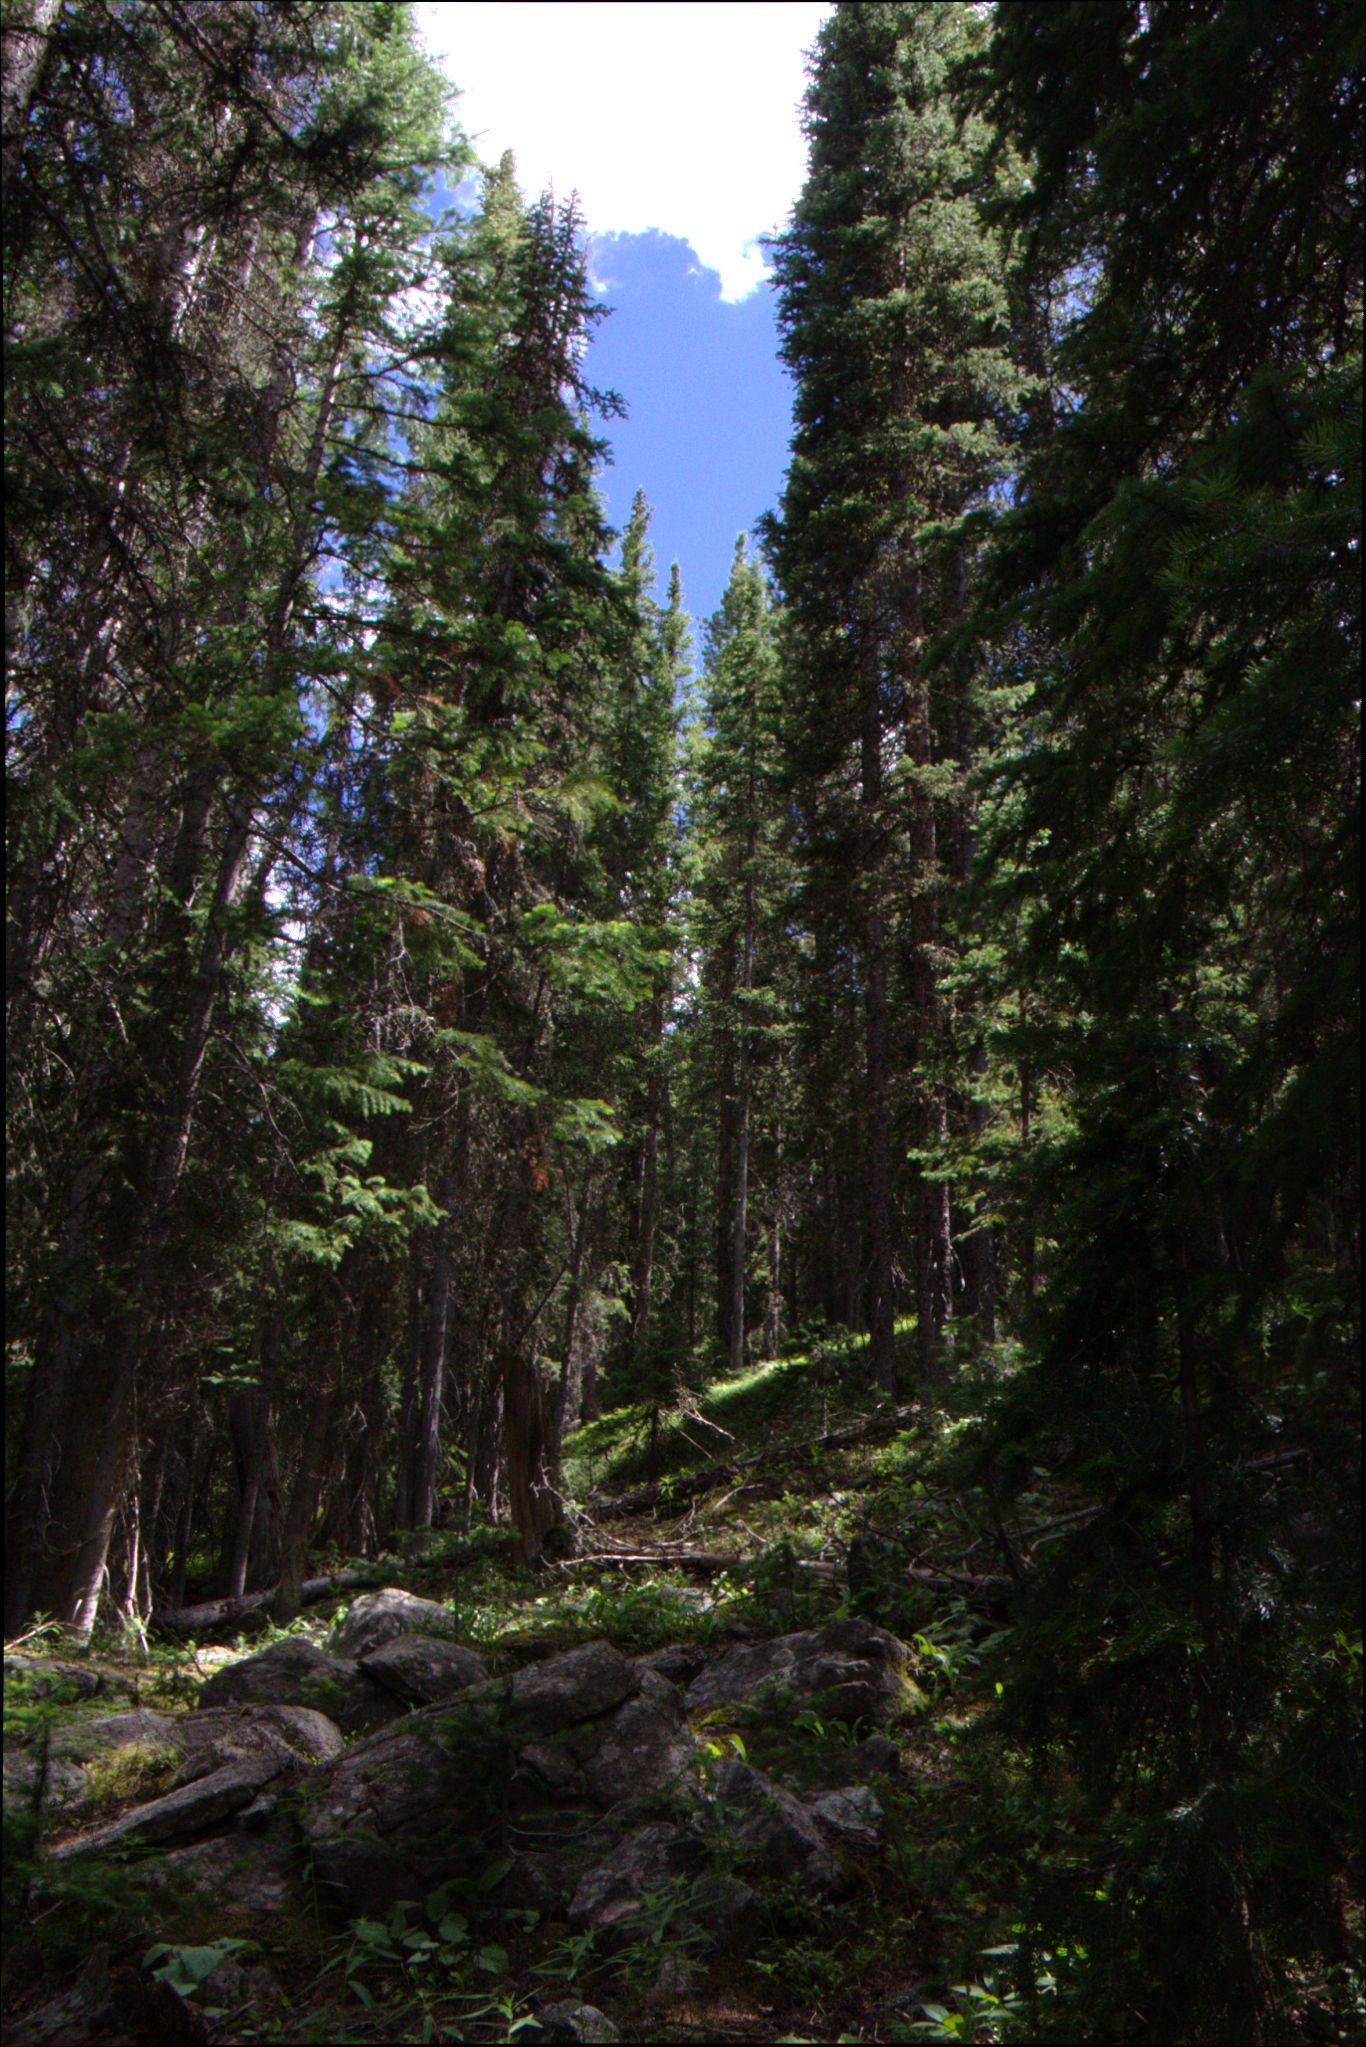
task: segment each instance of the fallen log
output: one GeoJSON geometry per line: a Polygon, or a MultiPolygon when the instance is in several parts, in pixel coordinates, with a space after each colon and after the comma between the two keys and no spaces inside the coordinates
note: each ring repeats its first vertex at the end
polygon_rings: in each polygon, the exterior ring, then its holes
{"type": "Polygon", "coordinates": [[[605,1498],[590,1498],[584,1505],[594,1521],[616,1518],[662,1506],[670,1506],[705,1492],[746,1470],[806,1457],[818,1450],[839,1448],[877,1432],[901,1427],[922,1411],[918,1402],[874,1415],[865,1421],[821,1434],[803,1443],[790,1443],[709,1466],[703,1469],[605,1498]]]}
{"type": "MultiPolygon", "coordinates": [[[[269,1607],[276,1595],[273,1587],[263,1591],[206,1602],[153,1615],[151,1626],[157,1631],[184,1636],[200,1634],[242,1619],[269,1607]]],[[[351,1569],[320,1578],[305,1580],[301,1589],[301,1601],[306,1605],[320,1602],[335,1592],[379,1585],[374,1569],[351,1569]]]]}
{"type": "Polygon", "coordinates": [[[613,1566],[637,1567],[649,1565],[668,1570],[697,1571],[707,1575],[738,1569],[755,1560],[742,1554],[699,1551],[687,1552],[612,1551],[564,1560],[555,1567],[563,1573],[613,1566]]]}
{"type": "Polygon", "coordinates": [[[985,1606],[1003,1608],[1010,1595],[1018,1590],[1021,1581],[1006,1578],[982,1576],[943,1569],[938,1571],[916,1566],[906,1566],[903,1574],[912,1583],[943,1596],[967,1598],[985,1606]]]}

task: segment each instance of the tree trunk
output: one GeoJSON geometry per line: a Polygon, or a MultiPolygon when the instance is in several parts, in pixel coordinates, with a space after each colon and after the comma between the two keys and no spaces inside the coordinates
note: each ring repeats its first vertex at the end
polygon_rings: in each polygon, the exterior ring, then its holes
{"type": "Polygon", "coordinates": [[[735,1118],[735,1180],[729,1268],[730,1305],[728,1358],[731,1371],[740,1372],[745,1361],[746,1305],[747,1223],[751,1105],[751,1046],[748,1002],[753,986],[755,931],[753,869],[756,833],[753,818],[753,777],[751,772],[751,820],[749,832],[740,985],[742,1007],[739,1022],[738,1082],[735,1118]]]}
{"type": "Polygon", "coordinates": [[[870,1340],[868,1370],[874,1383],[892,1393],[896,1387],[896,1369],[893,1282],[893,1242],[887,938],[877,851],[883,788],[881,753],[882,733],[875,677],[865,679],[861,749],[861,792],[864,908],[862,932],[865,1028],[864,1102],[867,1265],[865,1284],[870,1340]]]}
{"type": "MultiPolygon", "coordinates": [[[[247,1590],[250,1565],[254,1549],[258,1548],[257,1516],[266,1510],[267,1481],[273,1459],[271,1397],[264,1386],[258,1386],[228,1395],[228,1426],[238,1490],[225,1545],[225,1566],[222,1577],[226,1597],[239,1597],[247,1590]]],[[[262,1348],[273,1352],[277,1337],[273,1329],[262,1348]]]]}
{"type": "Polygon", "coordinates": [[[282,1533],[280,1574],[271,1603],[272,1620],[279,1626],[287,1626],[301,1611],[305,1567],[316,1517],[339,1398],[341,1378],[340,1360],[336,1354],[336,1331],[328,1332],[323,1382],[317,1390],[307,1416],[301,1450],[282,1533]]]}
{"type": "Polygon", "coordinates": [[[657,1224],[659,1143],[664,1104],[663,1031],[665,1016],[665,991],[659,991],[652,1006],[650,1060],[647,1086],[639,1200],[632,1272],[632,1318],[631,1345],[633,1360],[640,1362],[647,1344],[651,1311],[655,1237],[657,1224]]]}
{"type": "MultiPolygon", "coordinates": [[[[934,956],[940,934],[937,826],[933,794],[917,784],[912,797],[911,864],[912,1008],[917,1060],[923,1067],[931,1061],[939,1036],[939,1001],[934,956]]],[[[942,1382],[944,1365],[943,1335],[952,1311],[952,1257],[948,1188],[920,1168],[916,1200],[917,1349],[921,1380],[928,1387],[942,1382]]],[[[904,679],[906,753],[915,768],[930,768],[934,755],[928,686],[919,665],[916,618],[909,615],[905,625],[907,649],[904,679]]],[[[924,1146],[942,1145],[947,1127],[942,1091],[933,1078],[921,1080],[919,1095],[919,1137],[924,1146]]]]}
{"type": "Polygon", "coordinates": [[[22,163],[24,129],[47,55],[50,38],[60,12],[61,0],[31,0],[22,19],[15,7],[0,39],[4,59],[0,63],[0,133],[3,137],[5,214],[9,217],[11,192],[22,163]]]}
{"type": "Polygon", "coordinates": [[[569,1215],[571,1250],[560,1375],[555,1401],[553,1440],[553,1476],[558,1486],[560,1454],[564,1436],[579,1421],[583,1389],[576,1351],[583,1287],[583,1270],[589,1234],[595,1166],[591,1160],[586,1168],[577,1216],[569,1215]]]}
{"type": "Polygon", "coordinates": [[[453,1234],[458,1224],[455,1210],[460,1178],[457,1161],[451,1161],[442,1177],[437,1198],[446,1213],[436,1226],[427,1296],[425,1326],[422,1336],[415,1440],[412,1445],[412,1528],[430,1529],[435,1521],[441,1449],[441,1431],[453,1255],[453,1234]]]}
{"type": "Polygon", "coordinates": [[[550,1471],[553,1459],[548,1392],[537,1364],[520,1352],[507,1351],[502,1360],[504,1450],[510,1511],[518,1532],[523,1562],[534,1563],[540,1558],[546,1534],[563,1516],[563,1504],[550,1471]]]}
{"type": "MultiPolygon", "coordinates": [[[[715,1266],[716,1322],[718,1344],[727,1356],[731,1355],[733,1228],[735,1189],[735,1043],[733,1030],[727,1020],[717,1032],[717,1200],[715,1266]]],[[[728,939],[720,949],[719,1007],[723,1017],[729,1018],[735,985],[734,939],[728,939]]]]}

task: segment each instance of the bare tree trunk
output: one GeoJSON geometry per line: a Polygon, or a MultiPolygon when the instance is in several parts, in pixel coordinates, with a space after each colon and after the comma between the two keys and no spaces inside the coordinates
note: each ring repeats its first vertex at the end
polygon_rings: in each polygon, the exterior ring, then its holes
{"type": "Polygon", "coordinates": [[[744,920],[741,955],[738,1078],[735,1124],[735,1179],[729,1277],[731,1304],[729,1322],[729,1365],[737,1373],[745,1361],[747,1236],[751,1108],[751,1021],[748,1004],[753,988],[755,939],[754,866],[757,836],[754,808],[755,796],[753,762],[751,757],[749,780],[749,827],[747,841],[744,920]]]}
{"type": "Polygon", "coordinates": [[[432,1527],[435,1518],[441,1449],[441,1430],[453,1254],[452,1236],[458,1222],[454,1213],[459,1183],[456,1161],[451,1161],[441,1179],[438,1200],[446,1213],[436,1227],[422,1347],[416,1438],[412,1449],[413,1477],[411,1526],[422,1530],[432,1527]]]}
{"type": "MultiPolygon", "coordinates": [[[[1019,1123],[1021,1151],[1027,1153],[1031,1147],[1035,1089],[1033,1074],[1027,1061],[1022,1061],[1019,1069],[1020,1103],[1019,1123]]],[[[1031,1216],[1025,1216],[1022,1226],[1022,1257],[1025,1300],[1032,1305],[1035,1298],[1037,1285],[1037,1238],[1031,1216]]]]}
{"type": "Polygon", "coordinates": [[[783,1328],[782,1305],[781,1247],[782,1220],[777,1190],[775,1188],[773,1209],[768,1220],[768,1296],[764,1330],[765,1354],[770,1357],[776,1356],[781,1348],[783,1328]]]}
{"type": "Polygon", "coordinates": [[[659,1139],[663,1117],[665,1088],[662,1049],[666,994],[660,990],[652,1004],[650,1060],[647,1088],[641,1171],[641,1182],[632,1275],[632,1319],[631,1342],[633,1359],[640,1360],[647,1342],[651,1310],[655,1236],[657,1228],[659,1139]]]}
{"type": "Polygon", "coordinates": [[[551,1473],[552,1448],[548,1394],[538,1366],[518,1351],[505,1351],[501,1366],[504,1442],[509,1505],[519,1536],[523,1561],[533,1563],[540,1557],[546,1534],[563,1516],[563,1505],[551,1473]]]}
{"type": "Polygon", "coordinates": [[[169,1574],[168,1602],[177,1609],[183,1605],[195,1524],[195,1507],[197,1492],[198,1410],[192,1407],[182,1462],[184,1480],[175,1533],[174,1558],[169,1574]]]}
{"type": "MultiPolygon", "coordinates": [[[[731,1355],[733,1300],[731,1280],[733,1256],[733,1222],[735,1191],[735,1043],[733,1030],[727,1020],[717,1033],[717,1201],[715,1271],[717,1339],[726,1356],[731,1355]]],[[[728,938],[721,949],[719,1003],[722,1015],[728,1018],[734,995],[735,963],[733,939],[728,938]]]]}
{"type": "Polygon", "coordinates": [[[556,1398],[554,1437],[554,1477],[558,1485],[560,1453],[564,1435],[579,1422],[582,1399],[582,1378],[576,1353],[579,1321],[582,1303],[584,1261],[589,1236],[595,1166],[591,1160],[586,1168],[577,1216],[570,1214],[571,1250],[560,1375],[556,1398]]]}
{"type": "Polygon", "coordinates": [[[865,678],[861,751],[861,804],[864,847],[861,880],[864,893],[862,941],[863,946],[865,1035],[864,1103],[867,1252],[866,1288],[869,1329],[869,1372],[874,1383],[894,1393],[896,1384],[895,1330],[893,1288],[893,1243],[887,938],[877,854],[883,787],[881,752],[882,733],[875,680],[865,678]]]}
{"type": "MultiPolygon", "coordinates": [[[[249,1570],[253,1552],[258,1546],[257,1516],[264,1511],[267,1483],[273,1458],[271,1396],[264,1385],[230,1394],[228,1400],[228,1425],[238,1491],[230,1521],[222,1579],[227,1597],[240,1597],[248,1588],[249,1570]]],[[[273,1354],[278,1338],[278,1329],[270,1330],[262,1349],[273,1354]]]]}
{"type": "Polygon", "coordinates": [[[341,1386],[341,1364],[336,1350],[337,1334],[335,1328],[327,1333],[322,1378],[306,1418],[304,1435],[282,1534],[280,1574],[271,1604],[272,1619],[282,1627],[297,1618],[301,1608],[305,1569],[324,1476],[341,1386]]]}
{"type": "Polygon", "coordinates": [[[21,169],[24,128],[48,52],[50,38],[60,12],[61,0],[30,0],[22,15],[17,7],[0,35],[0,133],[3,137],[5,213],[9,216],[11,189],[21,169]]]}
{"type": "MultiPolygon", "coordinates": [[[[923,1066],[931,1057],[939,1032],[939,998],[933,957],[940,931],[937,830],[933,794],[917,785],[912,798],[911,855],[912,998],[918,1059],[923,1066]]],[[[948,1188],[921,1168],[916,1203],[917,1334],[919,1367],[923,1384],[934,1385],[943,1381],[943,1336],[951,1313],[951,1247],[948,1188]]],[[[912,648],[908,647],[905,693],[905,740],[907,755],[915,767],[930,767],[934,759],[928,688],[912,648]]],[[[927,1146],[941,1145],[946,1134],[946,1114],[941,1089],[932,1078],[920,1083],[920,1141],[927,1146]]]]}

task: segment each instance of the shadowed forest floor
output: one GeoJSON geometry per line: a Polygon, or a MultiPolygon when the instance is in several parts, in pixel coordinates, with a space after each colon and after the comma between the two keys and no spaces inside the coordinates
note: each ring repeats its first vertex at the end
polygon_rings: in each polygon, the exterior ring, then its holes
{"type": "MultiPolygon", "coordinates": [[[[318,2041],[591,2038],[600,2011],[623,2038],[850,2041],[1050,2038],[1051,2004],[1070,1957],[1028,1946],[1021,1899],[1041,1870],[1102,1881],[1109,1841],[1082,1827],[1066,1774],[1025,1764],[989,1714],[1009,1675],[1009,1633],[991,1590],[1001,1553],[984,1500],[944,1482],[945,1461],[972,1417],[938,1412],[899,1427],[863,1380],[858,1342],[757,1365],[698,1394],[675,1383],[667,1403],[624,1406],[581,1428],[570,1441],[565,1478],[578,1509],[578,1554],[532,1572],[516,1563],[510,1531],[493,1527],[412,1535],[373,1565],[373,1580],[447,1605],[454,1639],[479,1653],[496,1676],[531,1667],[585,1642],[608,1642],[632,1659],[662,1651],[688,1662],[855,1614],[894,1631],[911,1648],[915,1705],[894,1723],[875,1784],[884,1833],[838,1901],[770,1875],[751,1934],[738,1949],[723,1926],[689,1916],[684,1889],[656,1894],[611,1945],[499,1897],[498,1873],[451,1920],[417,1894],[379,1918],[344,1921],[319,1909],[261,1942],[225,1940],[212,1912],[148,1904],[143,1865],[94,1854],[33,1862],[20,1838],[5,1881],[11,2039],[116,2038],[108,2030],[53,2032],[53,1997],[97,1968],[140,1988],[162,1976],[178,1993],[188,2039],[318,2041]],[[615,1503],[651,1486],[664,1498],[625,1514],[615,1503]],[[709,1472],[711,1483],[671,1502],[682,1480],[709,1472]],[[822,1450],[817,1438],[864,1428],[854,1439],[822,1450]]],[[[32,1638],[6,1657],[6,1712],[14,1742],[50,1741],[72,1716],[110,1710],[110,1690],[131,1706],[184,1711],[211,1675],[287,1636],[320,1645],[355,1594],[311,1607],[296,1625],[172,1647],[99,1641],[86,1662],[106,1683],[98,1702],[57,1704],[25,1675],[24,1662],[54,1645],[32,1638]]],[[[691,1715],[707,1768],[734,1758],[807,1796],[870,1731],[797,1709],[758,1724],[740,1710],[691,1715]]],[[[106,1824],[162,1786],[140,1777],[136,1750],[109,1755],[98,1817],[106,1824]]],[[[1338,2037],[1344,1986],[1320,1979],[1301,1985],[1306,2037],[1338,2037]]],[[[1034,1529],[1067,1526],[1085,1507],[1043,1494],[1027,1502],[1034,1529]]],[[[124,2038],[165,2037],[165,2013],[128,2017],[124,2038]]],[[[1010,1549],[1027,1558],[1030,1532],[1016,1520],[1010,1549]]],[[[61,1847],[60,1819],[43,1848],[61,1847]]]]}

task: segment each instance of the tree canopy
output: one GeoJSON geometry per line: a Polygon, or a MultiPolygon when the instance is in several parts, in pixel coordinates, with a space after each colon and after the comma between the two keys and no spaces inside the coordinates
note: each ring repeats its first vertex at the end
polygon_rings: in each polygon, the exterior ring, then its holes
{"type": "Polygon", "coordinates": [[[318,1560],[374,1557],[403,1532],[510,1523],[527,1569],[574,1541],[566,1443],[606,1407],[639,1401],[652,1418],[791,1343],[855,1338],[869,1384],[941,1417],[940,1484],[985,1490],[1012,1592],[991,1726],[1107,1831],[1103,1871],[1044,1870],[1021,1918],[1021,1968],[1051,1943],[1069,2038],[1284,2038],[1284,1969],[1342,1939],[1345,1882],[1359,1909],[1359,875],[1361,26],[1343,0],[967,4],[839,0],[810,55],[805,188],[772,253],[794,432],[781,502],[737,548],[721,608],[694,630],[677,564],[659,600],[644,495],[614,535],[595,485],[621,399],[589,380],[595,303],[577,204],[521,191],[512,158],[481,168],[471,204],[436,202],[475,162],[404,4],[7,0],[4,24],[9,1124],[6,1630],[154,1625],[196,1600],[265,1596],[288,1625],[318,1560]],[[1080,1510],[1024,1571],[1005,1529],[1042,1487],[1080,1510]]]}

